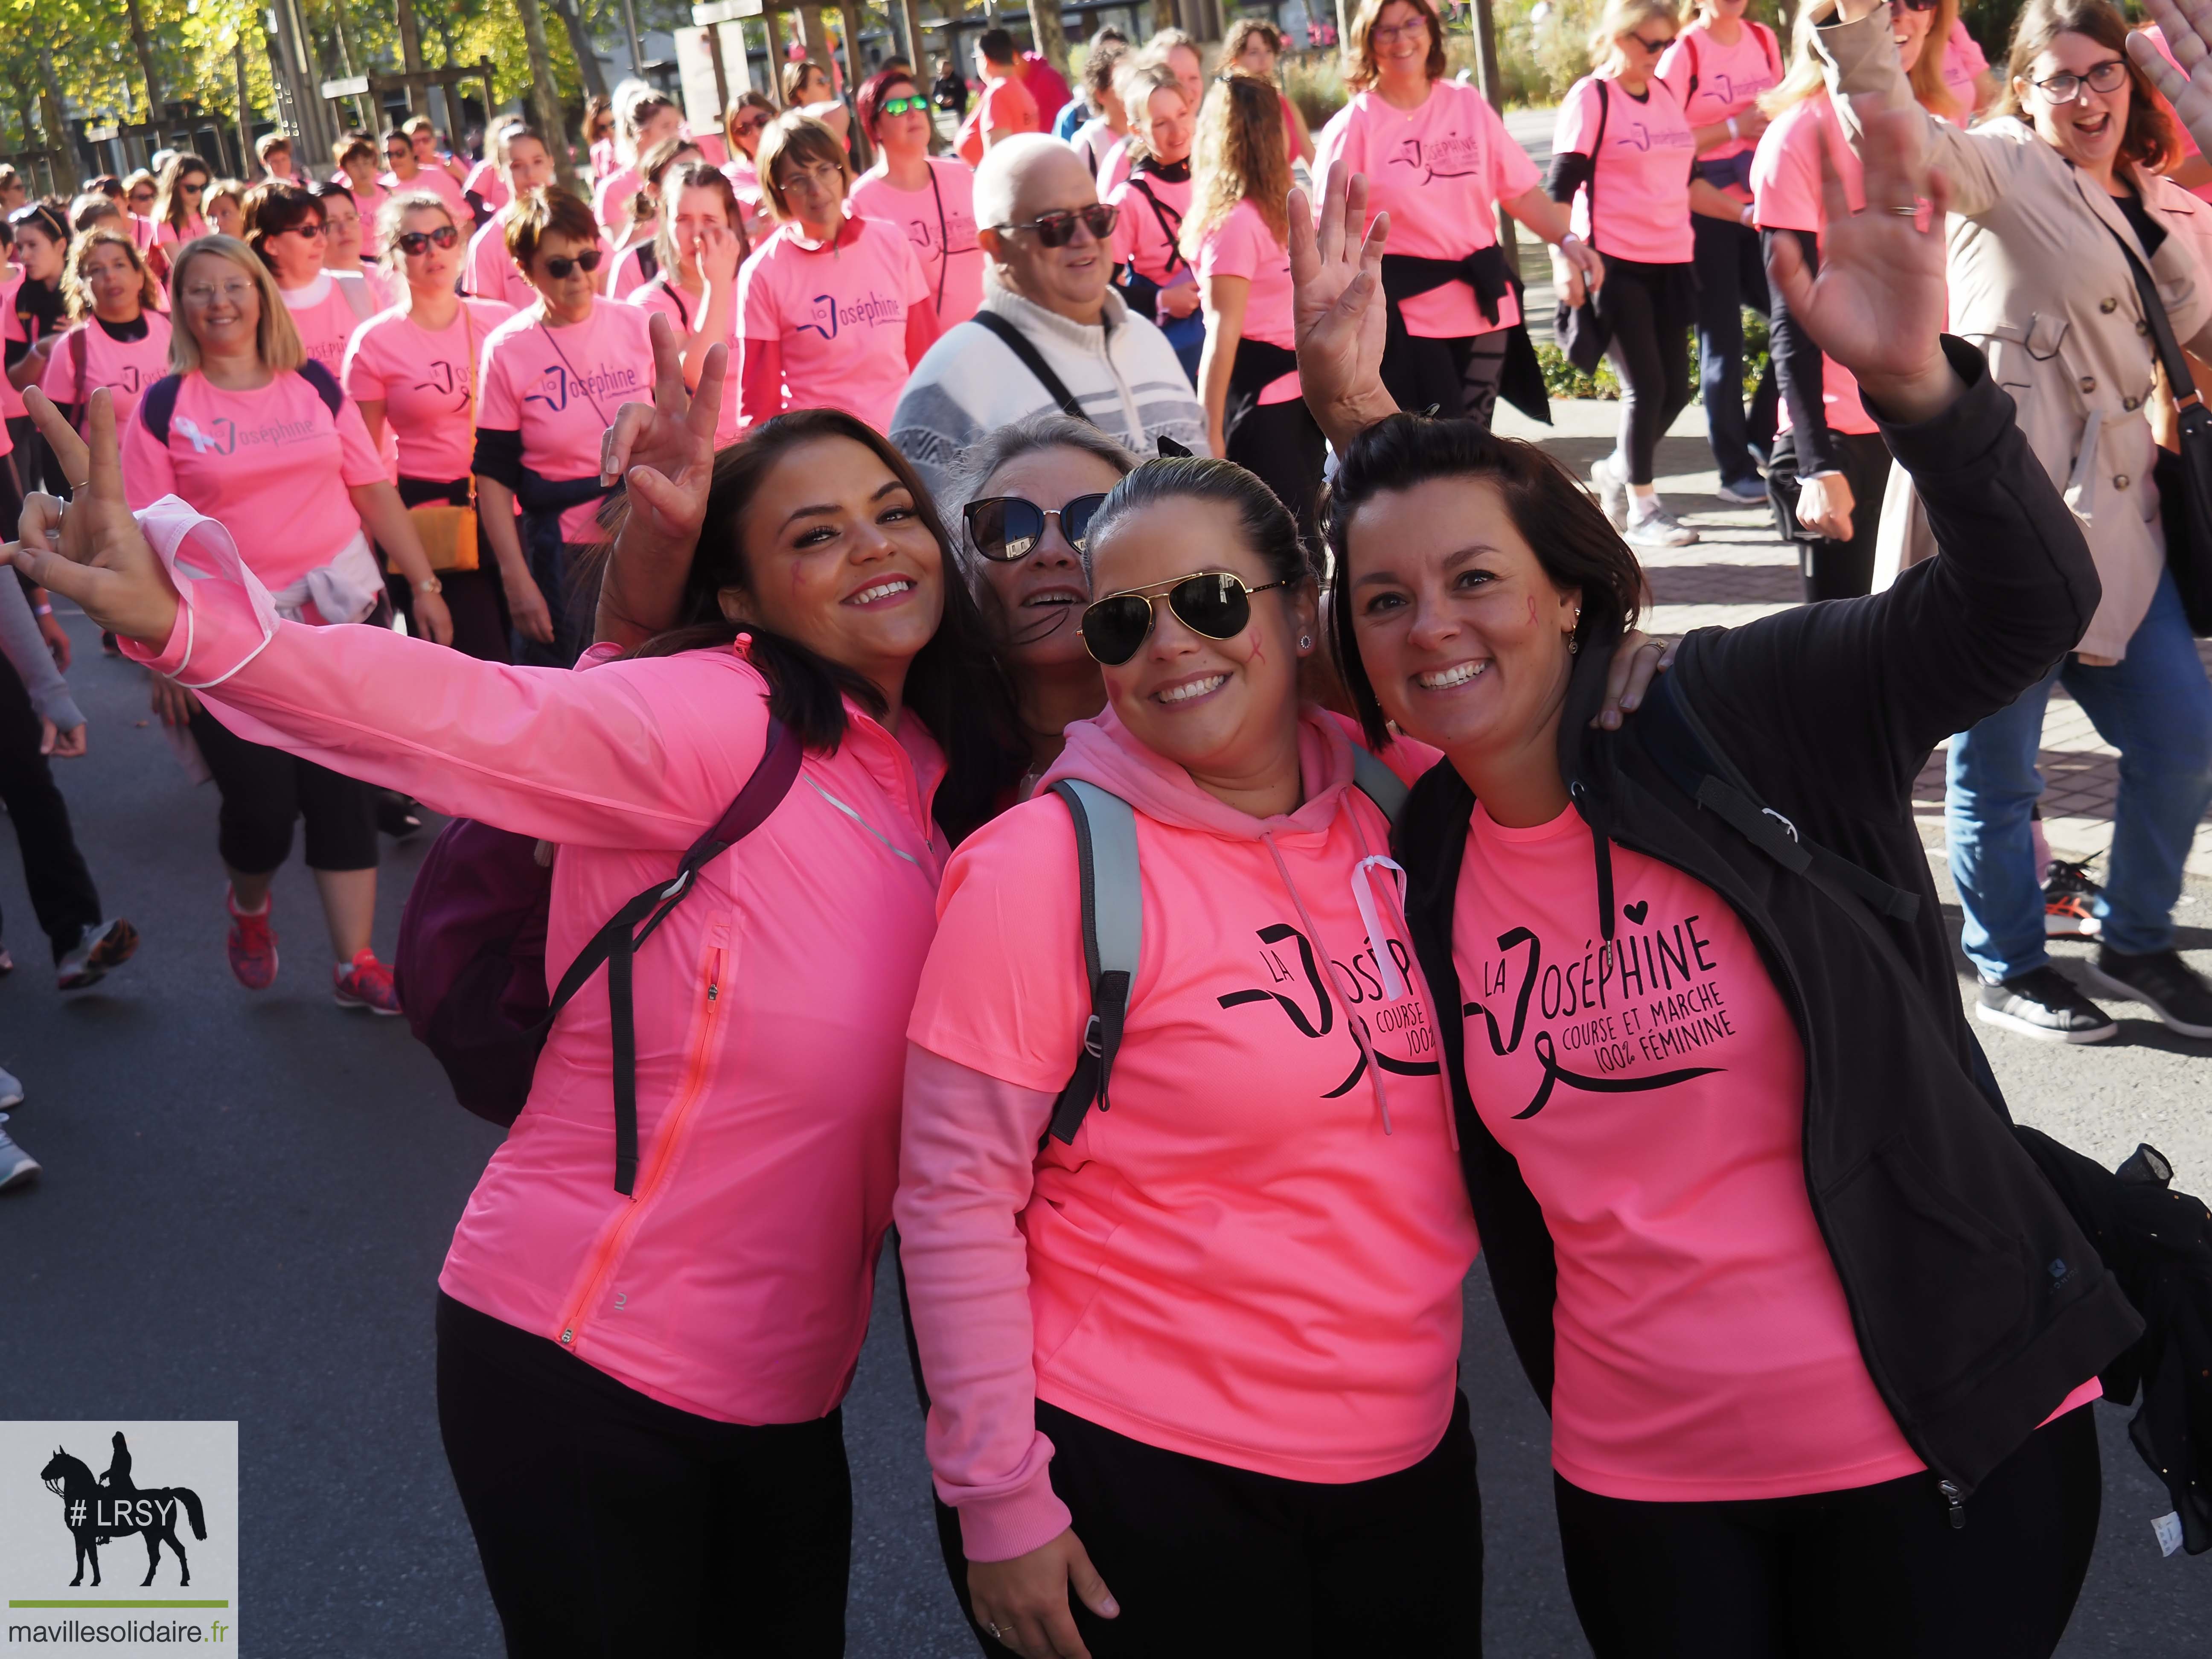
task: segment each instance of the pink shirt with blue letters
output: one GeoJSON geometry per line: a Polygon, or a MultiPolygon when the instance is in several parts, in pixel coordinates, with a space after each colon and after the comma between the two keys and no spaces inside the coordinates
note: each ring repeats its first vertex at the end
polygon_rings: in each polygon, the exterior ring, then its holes
{"type": "Polygon", "coordinates": [[[787,408],[829,407],[845,410],[881,432],[885,429],[908,376],[906,322],[908,308],[930,299],[933,291],[904,232],[879,220],[849,220],[860,231],[833,247],[809,243],[793,223],[783,225],[745,263],[739,272],[738,298],[744,340],[779,343],[787,408]]]}
{"type": "MultiPolygon", "coordinates": [[[[648,331],[649,312],[596,295],[591,317],[578,324],[550,327],[540,305],[518,314],[494,330],[483,345],[478,426],[484,430],[520,432],[522,466],[547,480],[567,481],[599,476],[603,435],[623,403],[651,398],[653,366],[648,331]]],[[[563,510],[561,526],[564,540],[581,544],[604,539],[596,520],[597,501],[586,501],[563,510]]]]}
{"type": "Polygon", "coordinates": [[[1553,147],[1555,155],[1577,153],[1591,157],[1595,177],[1573,201],[1573,228],[1602,255],[1648,264],[1687,264],[1694,252],[1688,190],[1695,150],[1692,130],[1676,95],[1663,80],[1650,80],[1642,98],[1632,95],[1611,77],[1588,76],[1571,87],[1558,113],[1553,147]]]}

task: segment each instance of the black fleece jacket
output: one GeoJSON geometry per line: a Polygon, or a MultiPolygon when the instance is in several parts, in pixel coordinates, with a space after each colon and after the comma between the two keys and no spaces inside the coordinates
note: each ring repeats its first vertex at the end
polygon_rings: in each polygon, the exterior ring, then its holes
{"type": "MultiPolygon", "coordinates": [[[[2020,1145],[1968,1024],[1908,792],[1933,744],[2008,703],[2079,640],[2100,597],[2085,543],[1978,351],[1948,337],[1944,349],[1969,387],[1947,412],[1923,424],[1883,427],[1893,452],[1913,477],[1942,550],[1881,595],[1800,607],[1743,627],[1692,633],[1649,708],[1612,734],[1587,728],[1602,691],[1610,641],[1583,652],[1559,730],[1562,772],[1599,849],[1591,884],[1592,922],[1613,934],[1607,842],[1657,858],[1707,884],[1742,918],[1805,1048],[1804,1160],[1809,1199],[1847,1297],[1867,1369],[1907,1440],[1942,1480],[1958,1522],[1966,1497],[2065,1397],[2135,1342],[2142,1325],[2057,1195],[2020,1145]],[[1680,787],[1668,730],[1690,732],[1740,793],[1788,817],[1797,845],[1815,843],[1894,889],[1898,902],[1880,911],[1824,861],[1796,872],[1680,787]]],[[[1472,1104],[1462,1059],[1468,1006],[1452,964],[1453,907],[1473,795],[1447,762],[1419,782],[1396,832],[1414,944],[1435,996],[1471,1195],[1498,1299],[1525,1370],[1547,1403],[1553,1379],[1555,1257],[1540,1206],[1472,1104]]]]}

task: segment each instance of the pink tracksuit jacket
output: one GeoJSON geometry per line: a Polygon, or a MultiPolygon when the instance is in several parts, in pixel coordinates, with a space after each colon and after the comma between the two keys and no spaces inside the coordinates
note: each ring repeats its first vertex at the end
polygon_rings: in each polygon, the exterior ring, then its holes
{"type": "MultiPolygon", "coordinates": [[[[832,757],[809,752],[790,793],[764,826],[701,872],[700,884],[638,956],[635,985],[641,1166],[634,1200],[613,1189],[611,1027],[602,973],[568,1006],[550,1033],[525,1109],[486,1169],[461,1218],[439,1282],[457,1300],[567,1348],[626,1385],[678,1408],[723,1421],[758,1424],[813,1420],[840,1403],[865,1338],[877,1251],[891,1215],[906,1019],[930,938],[945,847],[928,813],[944,763],[932,737],[910,716],[895,734],[850,704],[848,737],[832,757]]],[[[170,497],[140,516],[184,595],[175,632],[150,665],[191,687],[234,732],[557,846],[546,962],[556,975],[629,897],[672,872],[681,852],[726,809],[765,748],[766,684],[736,647],[564,671],[498,666],[377,629],[282,624],[221,526],[170,497]]]]}
{"type": "MultiPolygon", "coordinates": [[[[896,1213],[914,1322],[931,1401],[927,1445],[940,1495],[959,1509],[970,1559],[1007,1559],[1047,1542],[1070,1522],[1048,1479],[1051,1443],[1035,1426],[1037,1398],[1148,1445],[1292,1480],[1342,1484],[1397,1472],[1428,1455],[1448,1426],[1461,1342],[1461,1284],[1477,1249],[1428,1007],[1388,867],[1386,819],[1354,786],[1351,741],[1337,717],[1310,710],[1299,732],[1306,800],[1292,814],[1260,820],[1224,805],[1130,736],[1111,711],[1074,726],[1051,774],[1096,781],[1135,806],[1144,906],[1142,951],[1106,1111],[1092,1109],[1071,1146],[1042,1139],[1090,1012],[1072,820],[1057,798],[1018,805],[969,839],[951,861],[911,1024],[896,1213]]],[[[1416,771],[1434,756],[1403,741],[1385,758],[1416,771]]]]}

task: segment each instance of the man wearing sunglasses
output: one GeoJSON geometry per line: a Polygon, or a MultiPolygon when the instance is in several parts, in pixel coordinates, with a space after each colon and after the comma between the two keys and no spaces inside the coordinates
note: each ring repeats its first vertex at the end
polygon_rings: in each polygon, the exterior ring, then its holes
{"type": "Polygon", "coordinates": [[[1204,412],[1175,353],[1154,324],[1133,313],[1109,289],[1115,210],[1098,203],[1095,180],[1072,149],[1042,134],[1022,134],[992,149],[975,173],[974,199],[978,241],[988,258],[982,302],[975,317],[945,331],[915,368],[894,412],[889,435],[934,492],[942,495],[967,449],[989,431],[1033,415],[1060,410],[1087,422],[1142,457],[1156,454],[1163,437],[1194,453],[1208,453],[1204,412]]]}

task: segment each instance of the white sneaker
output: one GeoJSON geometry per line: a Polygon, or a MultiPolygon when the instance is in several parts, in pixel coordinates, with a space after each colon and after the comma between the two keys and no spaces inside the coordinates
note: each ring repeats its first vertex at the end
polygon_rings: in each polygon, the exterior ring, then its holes
{"type": "Polygon", "coordinates": [[[1607,454],[1593,463],[1590,471],[1590,483],[1603,511],[1616,532],[1626,528],[1629,516],[1629,488],[1613,465],[1613,457],[1607,454]]]}
{"type": "Polygon", "coordinates": [[[0,1112],[22,1103],[25,1097],[21,1081],[3,1068],[0,1068],[0,1112]]]}
{"type": "Polygon", "coordinates": [[[1625,539],[1632,546],[1674,548],[1698,543],[1698,532],[1681,524],[1654,496],[1646,502],[1638,502],[1623,532],[1625,539]]]}
{"type": "MultiPolygon", "coordinates": [[[[0,1127],[0,1192],[37,1180],[41,1171],[40,1164],[10,1139],[3,1127],[0,1127]]],[[[0,1113],[0,1126],[4,1126],[7,1120],[5,1113],[0,1113]]]]}

